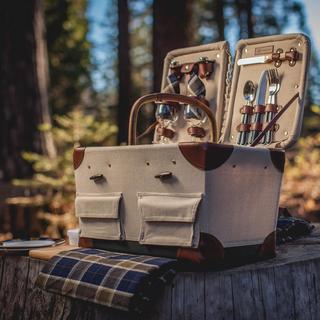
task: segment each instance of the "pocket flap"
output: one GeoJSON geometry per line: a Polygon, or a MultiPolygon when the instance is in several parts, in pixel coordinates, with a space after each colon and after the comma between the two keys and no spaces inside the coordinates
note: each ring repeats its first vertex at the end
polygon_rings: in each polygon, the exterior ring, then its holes
{"type": "Polygon", "coordinates": [[[198,206],[202,198],[202,193],[187,193],[189,194],[181,193],[183,194],[177,193],[174,194],[170,193],[138,193],[138,206],[140,210],[142,221],[175,222],[180,222],[193,223],[196,218],[196,214],[198,206]]]}
{"type": "Polygon", "coordinates": [[[119,218],[119,205],[122,193],[117,193],[93,194],[78,194],[75,201],[75,206],[76,216],[82,218],[106,218],[115,219],[119,218]]]}

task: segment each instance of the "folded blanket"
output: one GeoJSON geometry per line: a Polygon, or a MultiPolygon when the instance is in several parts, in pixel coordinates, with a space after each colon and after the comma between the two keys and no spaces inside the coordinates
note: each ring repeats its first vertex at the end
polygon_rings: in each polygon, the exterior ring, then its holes
{"type": "Polygon", "coordinates": [[[45,290],[122,310],[130,311],[139,314],[145,312],[150,306],[160,289],[169,281],[171,281],[175,273],[174,268],[177,260],[172,259],[139,255],[125,254],[93,249],[80,248],[74,250],[61,252],[48,261],[37,278],[36,285],[45,290]]]}

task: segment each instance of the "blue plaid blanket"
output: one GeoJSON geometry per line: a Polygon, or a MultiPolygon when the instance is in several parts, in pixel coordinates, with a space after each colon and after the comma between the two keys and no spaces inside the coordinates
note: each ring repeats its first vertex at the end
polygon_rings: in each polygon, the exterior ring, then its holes
{"type": "Polygon", "coordinates": [[[39,275],[36,282],[37,286],[45,290],[122,310],[129,311],[140,314],[146,311],[149,307],[157,292],[169,281],[171,281],[175,273],[174,268],[176,260],[172,259],[139,255],[135,255],[111,252],[102,250],[81,248],[69,251],[64,251],[53,257],[48,261],[39,275]]]}

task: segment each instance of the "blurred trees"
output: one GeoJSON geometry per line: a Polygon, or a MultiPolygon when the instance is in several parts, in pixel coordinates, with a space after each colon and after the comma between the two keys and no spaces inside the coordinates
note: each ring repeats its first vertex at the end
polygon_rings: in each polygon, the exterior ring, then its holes
{"type": "Polygon", "coordinates": [[[2,177],[6,180],[16,177],[24,177],[31,174],[31,167],[21,157],[21,151],[26,150],[41,153],[45,153],[50,157],[56,155],[51,135],[47,133],[38,131],[38,126],[43,123],[50,124],[50,119],[48,107],[47,86],[48,71],[45,33],[41,0],[35,0],[25,1],[13,0],[0,2],[0,101],[1,105],[0,112],[0,168],[2,177]]]}
{"type": "Polygon", "coordinates": [[[127,141],[128,131],[128,126],[130,110],[132,102],[132,86],[131,67],[130,46],[129,23],[129,15],[128,0],[118,0],[118,70],[118,77],[119,81],[118,90],[118,101],[117,120],[119,129],[118,134],[118,143],[120,144],[127,141]]]}
{"type": "Polygon", "coordinates": [[[163,61],[166,55],[170,50],[191,46],[194,42],[194,37],[195,31],[193,27],[193,0],[153,0],[153,31],[152,35],[153,77],[153,91],[158,92],[160,91],[163,67],[163,61]]]}
{"type": "Polygon", "coordinates": [[[87,105],[91,103],[90,96],[92,90],[91,83],[91,78],[90,43],[87,38],[88,30],[88,21],[86,17],[87,4],[88,0],[45,0],[45,16],[50,74],[50,85],[49,96],[50,106],[53,114],[63,114],[71,110],[77,105],[82,103],[87,105]]]}

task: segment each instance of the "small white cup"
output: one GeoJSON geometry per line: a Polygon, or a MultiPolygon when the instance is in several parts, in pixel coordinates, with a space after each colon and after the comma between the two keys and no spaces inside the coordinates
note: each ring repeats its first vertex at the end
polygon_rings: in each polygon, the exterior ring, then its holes
{"type": "Polygon", "coordinates": [[[79,241],[80,229],[69,229],[67,232],[67,233],[69,240],[69,244],[72,245],[78,246],[79,241]]]}

